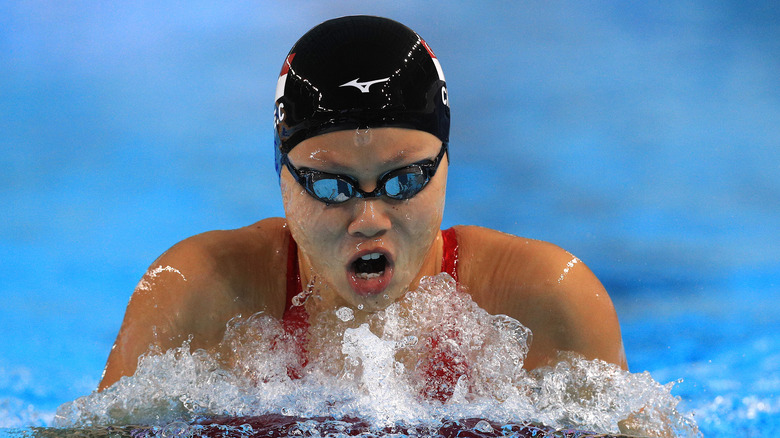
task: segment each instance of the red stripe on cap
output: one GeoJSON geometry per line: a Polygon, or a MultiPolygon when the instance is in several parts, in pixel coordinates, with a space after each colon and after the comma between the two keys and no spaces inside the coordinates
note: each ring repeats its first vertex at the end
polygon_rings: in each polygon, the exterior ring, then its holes
{"type": "Polygon", "coordinates": [[[290,66],[292,61],[295,56],[295,53],[292,53],[286,58],[279,76],[282,76],[288,73],[290,66]]]}
{"type": "Polygon", "coordinates": [[[421,39],[421,41],[423,45],[429,54],[432,58],[436,58],[436,57],[432,50],[425,41],[421,39]]]}

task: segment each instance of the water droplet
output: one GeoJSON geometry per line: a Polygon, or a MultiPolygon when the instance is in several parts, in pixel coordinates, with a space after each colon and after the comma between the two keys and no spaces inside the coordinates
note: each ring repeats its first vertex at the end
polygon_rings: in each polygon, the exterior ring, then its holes
{"type": "Polygon", "coordinates": [[[418,337],[413,335],[409,335],[402,339],[399,343],[399,347],[402,348],[407,348],[415,346],[418,342],[418,337]]]}
{"type": "Polygon", "coordinates": [[[363,310],[364,306],[363,304],[358,304],[357,309],[359,310],[363,310]]]}
{"type": "Polygon", "coordinates": [[[474,430],[478,432],[486,433],[490,433],[494,431],[493,427],[487,421],[483,420],[481,420],[474,426],[474,430]]]}
{"type": "Polygon", "coordinates": [[[164,427],[159,435],[164,438],[188,438],[193,436],[193,431],[187,423],[181,421],[177,421],[169,424],[164,427]]]}
{"type": "Polygon", "coordinates": [[[350,321],[354,319],[354,314],[352,309],[348,307],[342,307],[338,309],[335,311],[336,315],[341,321],[346,322],[350,321]]]}
{"type": "Polygon", "coordinates": [[[306,301],[312,294],[312,289],[308,288],[307,288],[298,294],[293,297],[291,301],[294,306],[300,306],[304,305],[306,301]]]}
{"type": "Polygon", "coordinates": [[[372,133],[370,128],[367,127],[363,129],[357,128],[354,134],[353,141],[356,146],[364,146],[370,143],[372,139],[372,133]]]}

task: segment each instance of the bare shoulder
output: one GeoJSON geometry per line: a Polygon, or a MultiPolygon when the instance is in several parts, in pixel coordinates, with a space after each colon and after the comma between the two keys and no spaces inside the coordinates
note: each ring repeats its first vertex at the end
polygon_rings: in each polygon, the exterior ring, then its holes
{"type": "Polygon", "coordinates": [[[277,287],[282,279],[279,267],[285,264],[288,239],[285,220],[281,218],[269,218],[239,229],[209,231],[183,240],[161,255],[149,268],[144,278],[147,282],[158,281],[159,276],[165,276],[177,282],[182,288],[168,286],[166,292],[179,291],[185,294],[181,299],[198,301],[226,299],[250,310],[271,307],[270,312],[284,303],[277,303],[275,292],[283,291],[277,287]]]}
{"type": "Polygon", "coordinates": [[[101,387],[105,388],[123,376],[134,372],[138,357],[154,347],[163,351],[180,346],[190,338],[192,348],[212,348],[222,339],[227,321],[240,314],[246,316],[262,311],[280,316],[283,311],[285,296],[285,269],[289,237],[284,219],[272,218],[238,229],[206,232],[186,239],[173,246],[152,263],[137,285],[128,305],[116,342],[109,357],[101,387]]]}
{"type": "Polygon", "coordinates": [[[626,367],[619,325],[613,304],[605,288],[589,268],[579,259],[559,246],[543,241],[519,237],[482,227],[465,226],[456,228],[460,250],[459,274],[462,282],[475,301],[489,312],[505,314],[517,319],[533,331],[534,339],[528,360],[530,367],[542,365],[555,357],[558,351],[575,351],[589,358],[598,358],[626,367]]]}
{"type": "MultiPolygon", "coordinates": [[[[464,278],[486,281],[493,286],[504,286],[499,289],[513,289],[520,283],[527,285],[555,285],[563,283],[570,272],[574,273],[572,265],[582,264],[579,260],[567,251],[549,242],[521,237],[491,229],[475,226],[458,226],[456,230],[462,263],[460,269],[464,278]]],[[[535,288],[526,288],[522,292],[531,294],[539,291],[535,288]]],[[[495,296],[495,291],[484,298],[495,296]]],[[[488,292],[480,289],[476,294],[488,292]]]]}

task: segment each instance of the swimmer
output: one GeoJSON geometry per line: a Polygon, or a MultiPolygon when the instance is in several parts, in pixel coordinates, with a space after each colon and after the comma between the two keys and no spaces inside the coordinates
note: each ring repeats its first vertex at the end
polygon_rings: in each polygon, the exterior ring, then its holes
{"type": "Polygon", "coordinates": [[[227,322],[238,315],[248,316],[262,311],[303,332],[317,313],[348,307],[365,313],[383,309],[415,288],[421,278],[447,272],[486,312],[514,317],[533,332],[533,341],[523,367],[531,369],[555,363],[559,352],[570,351],[627,368],[617,316],[607,292],[591,271],[570,253],[552,244],[474,226],[458,226],[441,231],[449,161],[450,110],[444,73],[433,51],[417,33],[394,21],[377,17],[357,16],[334,19],[320,24],[302,36],[285,58],[277,84],[274,114],[276,164],[286,217],[269,218],[240,229],[206,232],[176,244],[153,263],[134,291],[98,389],[102,390],[135,371],[139,357],[151,349],[162,351],[181,346],[188,338],[192,349],[214,349],[223,338],[227,322]]]}

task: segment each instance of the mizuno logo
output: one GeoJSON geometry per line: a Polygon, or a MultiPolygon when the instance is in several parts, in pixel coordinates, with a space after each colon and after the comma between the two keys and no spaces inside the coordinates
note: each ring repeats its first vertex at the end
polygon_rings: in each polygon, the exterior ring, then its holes
{"type": "Polygon", "coordinates": [[[341,87],[350,86],[354,87],[358,89],[363,93],[368,93],[371,85],[388,81],[391,78],[387,78],[379,79],[378,80],[362,82],[358,82],[359,78],[353,79],[353,80],[343,84],[339,86],[341,87]]]}

